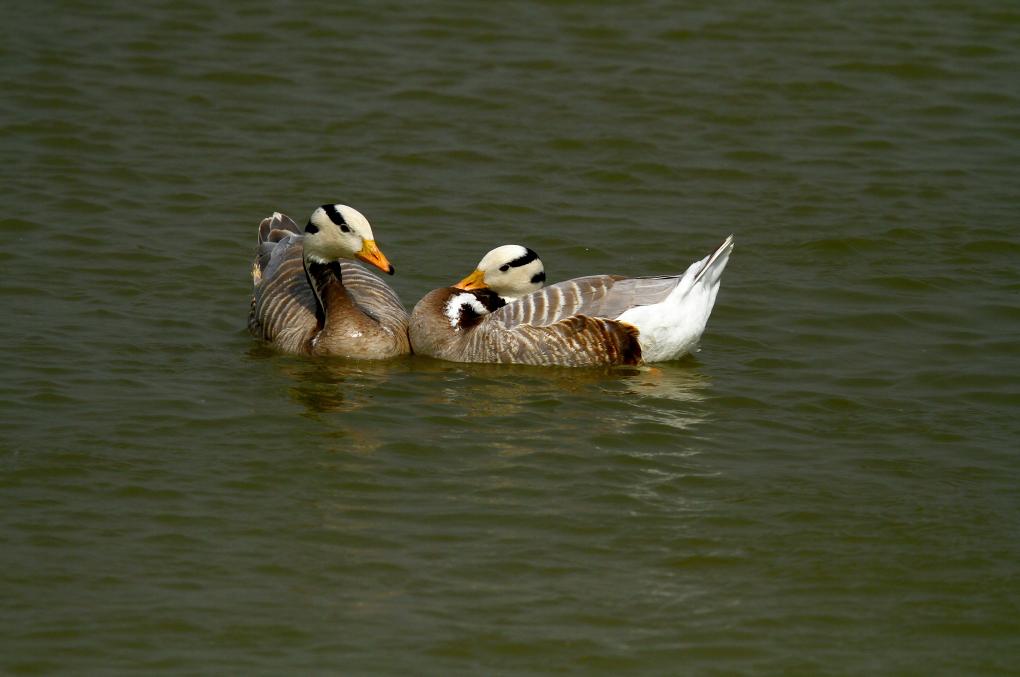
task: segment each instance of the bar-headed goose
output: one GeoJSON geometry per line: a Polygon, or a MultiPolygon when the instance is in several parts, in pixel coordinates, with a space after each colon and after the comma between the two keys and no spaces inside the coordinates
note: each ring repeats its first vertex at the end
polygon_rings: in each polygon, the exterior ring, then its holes
{"type": "Polygon", "coordinates": [[[410,349],[407,333],[408,315],[396,294],[385,282],[351,259],[360,259],[390,274],[395,270],[376,245],[369,222],[360,212],[346,205],[322,205],[313,212],[303,232],[289,217],[277,212],[259,224],[257,253],[252,269],[254,289],[248,325],[251,333],[288,353],[337,356],[366,359],[381,359],[408,353],[410,349]]]}
{"type": "Polygon", "coordinates": [[[629,278],[616,275],[599,275],[577,278],[542,288],[545,276],[540,260],[532,250],[509,244],[489,252],[470,275],[455,286],[431,291],[415,306],[410,318],[410,340],[415,353],[453,361],[575,366],[635,364],[676,359],[695,349],[707,324],[733,244],[731,235],[710,255],[690,265],[683,275],[629,278]]]}

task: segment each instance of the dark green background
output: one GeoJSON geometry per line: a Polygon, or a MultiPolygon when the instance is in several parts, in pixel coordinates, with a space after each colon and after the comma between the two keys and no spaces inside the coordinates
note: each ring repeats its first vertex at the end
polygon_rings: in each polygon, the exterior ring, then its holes
{"type": "Polygon", "coordinates": [[[0,242],[0,669],[15,673],[474,674],[553,672],[675,674],[1009,674],[1020,662],[1018,440],[1020,73],[1020,10],[1005,2],[637,2],[604,7],[582,2],[211,3],[175,1],[148,3],[35,2],[6,7],[0,59],[0,242]],[[286,358],[257,347],[244,331],[257,221],[277,209],[302,222],[316,205],[339,200],[364,211],[398,274],[392,281],[406,304],[467,274],[489,247],[516,241],[539,250],[552,281],[590,273],[678,273],[732,232],[737,242],[700,355],[681,362],[613,373],[453,365],[416,358],[375,365],[286,358]]]}

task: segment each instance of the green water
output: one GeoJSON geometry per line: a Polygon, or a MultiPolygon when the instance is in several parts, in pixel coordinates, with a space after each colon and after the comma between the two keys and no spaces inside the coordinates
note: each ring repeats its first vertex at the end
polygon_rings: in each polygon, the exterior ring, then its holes
{"type": "Polygon", "coordinates": [[[505,2],[212,4],[175,0],[157,3],[20,2],[4,9],[5,39],[0,47],[1,257],[0,312],[0,670],[11,673],[356,674],[1017,674],[1020,657],[1020,422],[1020,232],[1017,227],[1020,151],[1020,9],[1008,2],[664,3],[505,2]],[[458,365],[416,358],[368,364],[280,357],[245,334],[256,223],[276,209],[301,220],[327,200],[363,210],[398,273],[391,282],[409,307],[428,290],[462,278],[491,246],[518,241],[539,251],[552,281],[592,273],[675,274],[733,232],[737,241],[700,354],[680,362],[613,372],[458,365]]]}

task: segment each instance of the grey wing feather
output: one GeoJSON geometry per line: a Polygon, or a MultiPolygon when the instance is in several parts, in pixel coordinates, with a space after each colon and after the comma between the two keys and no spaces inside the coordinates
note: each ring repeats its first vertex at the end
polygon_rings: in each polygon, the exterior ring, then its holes
{"type": "Polygon", "coordinates": [[[258,270],[249,321],[249,329],[257,336],[284,346],[291,346],[291,350],[296,351],[317,331],[320,319],[317,315],[317,301],[304,273],[302,236],[292,234],[278,242],[265,242],[260,245],[259,254],[253,269],[253,277],[258,270]]]}
{"type": "Polygon", "coordinates": [[[381,279],[362,265],[354,261],[342,260],[340,264],[343,284],[357,306],[367,315],[385,325],[392,324],[406,324],[408,313],[394,290],[381,279]]]}
{"type": "Polygon", "coordinates": [[[289,261],[303,259],[303,236],[291,234],[278,241],[260,243],[257,255],[256,265],[261,272],[261,279],[272,279],[282,265],[289,261]]]}
{"type": "Polygon", "coordinates": [[[659,276],[657,277],[647,277],[625,278],[617,280],[604,296],[594,300],[591,304],[579,311],[592,316],[615,319],[631,308],[660,303],[676,288],[680,278],[676,276],[659,276]]]}
{"type": "Polygon", "coordinates": [[[274,262],[274,257],[285,256],[292,243],[288,238],[293,238],[298,242],[303,232],[292,219],[276,211],[272,216],[262,220],[258,229],[258,242],[255,260],[252,266],[252,272],[253,284],[258,286],[262,279],[269,277],[273,274],[269,269],[275,269],[285,259],[279,258],[274,262]]]}
{"type": "Polygon", "coordinates": [[[675,289],[680,278],[676,276],[627,278],[612,275],[598,275],[579,278],[551,285],[508,304],[493,313],[493,318],[509,328],[525,324],[536,326],[547,326],[576,315],[614,319],[632,307],[659,303],[675,289]]]}
{"type": "Polygon", "coordinates": [[[262,220],[258,230],[258,243],[261,244],[265,242],[276,242],[283,237],[292,233],[299,234],[303,232],[291,218],[278,212],[274,212],[272,216],[262,220]]]}

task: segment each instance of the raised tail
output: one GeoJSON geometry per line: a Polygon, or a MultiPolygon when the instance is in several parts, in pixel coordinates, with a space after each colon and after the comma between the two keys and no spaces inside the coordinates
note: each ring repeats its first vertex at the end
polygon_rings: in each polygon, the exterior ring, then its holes
{"type": "Polygon", "coordinates": [[[704,264],[698,272],[696,273],[692,282],[692,286],[696,284],[704,278],[707,278],[706,283],[710,285],[715,284],[725,268],[734,245],[734,237],[731,233],[711,255],[704,260],[704,264]]]}
{"type": "Polygon", "coordinates": [[[734,238],[730,235],[710,255],[691,264],[684,273],[674,289],[662,302],[652,305],[636,307],[620,316],[618,320],[634,324],[640,331],[639,340],[641,344],[643,357],[646,362],[655,362],[675,359],[695,350],[705,329],[721,284],[721,277],[733,247],[734,238]]]}

